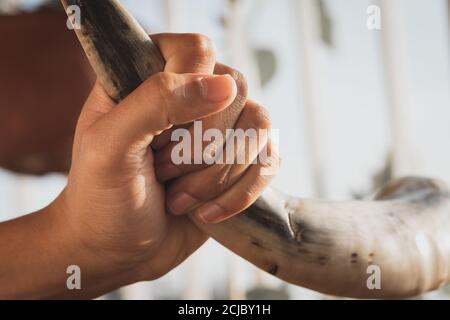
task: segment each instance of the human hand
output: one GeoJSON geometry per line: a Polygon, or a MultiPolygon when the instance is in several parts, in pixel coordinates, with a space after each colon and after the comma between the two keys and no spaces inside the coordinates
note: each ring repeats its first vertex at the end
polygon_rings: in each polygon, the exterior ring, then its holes
{"type": "MultiPolygon", "coordinates": [[[[55,203],[63,214],[58,218],[70,228],[70,232],[88,249],[91,261],[112,273],[123,270],[134,270],[135,277],[130,282],[155,279],[168,272],[184,260],[208,238],[185,216],[167,215],[164,187],[157,179],[158,174],[150,144],[154,142],[154,148],[170,148],[170,144],[164,143],[172,125],[183,126],[226,109],[242,91],[230,75],[216,76],[207,75],[214,67],[215,63],[208,41],[197,35],[159,35],[153,37],[168,62],[165,72],[153,76],[116,107],[99,85],[94,88],[84,107],[78,123],[73,152],[72,166],[67,187],[55,203]],[[164,131],[157,142],[153,139],[164,131]]],[[[213,204],[207,202],[216,198],[221,212],[212,207],[213,220],[199,214],[202,221],[215,222],[220,221],[243,210],[254,202],[271,178],[260,174],[262,165],[251,166],[247,164],[214,166],[181,179],[169,188],[173,192],[191,184],[197,186],[207,178],[215,182],[217,171],[225,170],[228,183],[219,182],[218,187],[213,189],[196,189],[195,196],[202,200],[206,210],[213,204]]],[[[261,117],[258,105],[248,102],[243,109],[240,101],[232,106],[234,119],[240,119],[237,125],[245,129],[249,127],[264,128],[268,126],[267,116],[261,117]]],[[[233,123],[232,118],[219,115],[207,119],[207,127],[216,124],[221,130],[233,123]]],[[[241,149],[252,161],[267,142],[266,136],[256,150],[241,149]]],[[[245,99],[245,95],[237,98],[245,99]]]]}

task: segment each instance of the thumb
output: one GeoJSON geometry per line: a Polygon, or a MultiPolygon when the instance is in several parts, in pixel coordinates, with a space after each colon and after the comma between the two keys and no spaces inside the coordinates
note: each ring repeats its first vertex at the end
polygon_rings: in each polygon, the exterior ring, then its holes
{"type": "Polygon", "coordinates": [[[146,146],[151,143],[153,137],[175,125],[185,124],[219,112],[231,105],[237,95],[237,86],[233,78],[228,75],[221,75],[217,76],[193,74],[176,74],[167,72],[157,74],[147,80],[120,104],[94,124],[92,130],[105,140],[98,143],[112,148],[109,152],[122,154],[132,146],[142,142],[146,146]]]}
{"type": "Polygon", "coordinates": [[[94,86],[87,99],[84,105],[78,120],[77,127],[77,134],[81,134],[92,125],[106,114],[111,111],[116,104],[108,95],[99,82],[97,81],[94,86]]]}

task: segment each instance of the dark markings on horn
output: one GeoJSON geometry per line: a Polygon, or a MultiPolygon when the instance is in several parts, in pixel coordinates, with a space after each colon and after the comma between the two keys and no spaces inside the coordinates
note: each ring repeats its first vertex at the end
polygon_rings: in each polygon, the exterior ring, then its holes
{"type": "Polygon", "coordinates": [[[110,96],[117,101],[124,99],[151,75],[163,71],[165,62],[159,50],[148,37],[144,31],[134,20],[131,16],[127,15],[119,3],[115,1],[103,0],[92,1],[88,0],[61,0],[66,7],[74,5],[81,9],[81,30],[76,30],[81,42],[87,53],[90,60],[102,83],[110,96]]]}

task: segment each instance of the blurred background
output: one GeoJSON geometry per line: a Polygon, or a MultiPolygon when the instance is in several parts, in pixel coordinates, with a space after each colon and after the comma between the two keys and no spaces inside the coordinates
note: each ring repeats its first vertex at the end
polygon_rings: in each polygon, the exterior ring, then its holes
{"type": "MultiPolygon", "coordinates": [[[[250,83],[250,96],[270,110],[274,128],[278,130],[283,166],[273,185],[293,195],[304,197],[323,197],[335,199],[368,198],[390,178],[407,175],[422,175],[441,179],[450,184],[450,0],[223,0],[122,0],[149,32],[196,32],[206,34],[215,41],[219,59],[243,72],[250,83]],[[378,8],[381,9],[381,29],[373,28],[378,8]]],[[[54,199],[65,185],[65,175],[48,172],[66,170],[68,165],[67,153],[78,112],[92,84],[93,76],[72,33],[67,30],[65,17],[57,3],[37,0],[0,0],[0,165],[5,169],[0,169],[0,220],[7,220],[44,207],[54,199]]],[[[223,299],[268,298],[293,299],[335,299],[301,288],[288,285],[264,273],[211,240],[184,264],[160,280],[137,284],[107,295],[105,299],[223,299]]],[[[417,298],[450,299],[450,287],[417,298]]]]}

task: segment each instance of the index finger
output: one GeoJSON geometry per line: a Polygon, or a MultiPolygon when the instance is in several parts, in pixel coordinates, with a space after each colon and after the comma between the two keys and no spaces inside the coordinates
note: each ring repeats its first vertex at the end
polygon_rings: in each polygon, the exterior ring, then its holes
{"type": "MultiPolygon", "coordinates": [[[[166,61],[165,70],[163,71],[174,73],[192,73],[213,74],[216,62],[216,57],[214,45],[211,39],[201,34],[183,33],[163,33],[159,34],[150,35],[151,39],[159,48],[166,61]]],[[[188,123],[187,125],[178,126],[164,132],[160,135],[156,137],[152,144],[152,148],[159,149],[167,145],[170,141],[170,137],[173,131],[181,127],[186,128],[190,126],[188,123]]]]}
{"type": "Polygon", "coordinates": [[[162,33],[158,34],[150,35],[150,37],[155,44],[159,47],[166,61],[166,66],[164,71],[174,73],[193,73],[212,74],[214,70],[216,59],[215,49],[211,39],[201,34],[185,33],[162,33]]]}

